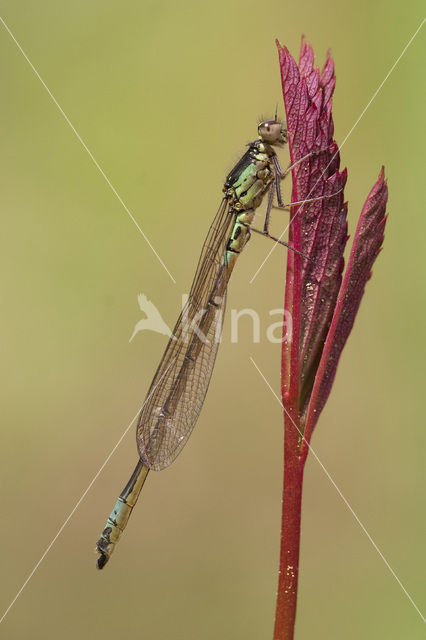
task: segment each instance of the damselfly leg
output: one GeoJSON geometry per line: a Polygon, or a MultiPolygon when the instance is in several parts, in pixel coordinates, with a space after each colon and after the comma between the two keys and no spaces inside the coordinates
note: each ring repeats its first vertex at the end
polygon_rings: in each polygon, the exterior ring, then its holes
{"type": "MultiPolygon", "coordinates": [[[[289,203],[283,203],[281,194],[280,181],[286,177],[293,168],[305,160],[318,154],[325,150],[318,151],[307,154],[294,163],[290,165],[283,171],[281,167],[277,155],[273,156],[273,162],[274,178],[268,189],[268,193],[267,204],[264,223],[263,230],[254,227],[250,224],[250,230],[264,236],[302,256],[305,259],[312,261],[310,257],[295,248],[279,238],[276,237],[269,233],[270,216],[272,209],[275,208],[290,212],[292,206],[297,206],[301,207],[306,204],[331,198],[339,194],[341,190],[333,193],[289,203]],[[277,196],[277,205],[273,204],[275,193],[277,196]]],[[[299,211],[298,212],[294,215],[298,215],[299,211]]]]}
{"type": "Polygon", "coordinates": [[[272,208],[276,208],[282,210],[290,212],[290,207],[298,205],[302,205],[333,197],[342,191],[340,190],[332,194],[328,194],[300,201],[296,201],[291,203],[284,203],[282,199],[281,188],[281,180],[285,178],[293,169],[307,159],[328,151],[328,149],[322,149],[317,151],[313,151],[305,155],[295,162],[289,165],[286,169],[282,170],[277,154],[272,157],[274,176],[274,180],[269,189],[267,207],[265,216],[264,227],[265,235],[269,235],[269,229],[270,215],[272,208]],[[274,206],[273,201],[274,192],[276,193],[278,205],[274,206]]]}
{"type": "Polygon", "coordinates": [[[100,570],[105,566],[124,530],[143,486],[149,470],[160,470],[169,466],[178,455],[187,441],[200,413],[211,377],[220,340],[223,313],[225,308],[228,282],[239,255],[244,249],[250,237],[250,229],[288,248],[310,261],[310,258],[284,241],[269,234],[269,218],[276,192],[279,209],[311,202],[328,196],[287,204],[283,203],[279,183],[295,166],[315,153],[309,154],[283,171],[280,166],[274,147],[280,147],[287,142],[287,133],[282,124],[275,119],[261,122],[258,127],[258,138],[250,143],[240,159],[226,177],[222,191],[222,198],[204,243],[186,305],[178,319],[155,374],[139,416],[137,426],[137,440],[139,461],[108,519],[96,546],[98,555],[97,565],[100,570]],[[255,212],[267,194],[266,220],[263,231],[252,227],[255,212]]]}

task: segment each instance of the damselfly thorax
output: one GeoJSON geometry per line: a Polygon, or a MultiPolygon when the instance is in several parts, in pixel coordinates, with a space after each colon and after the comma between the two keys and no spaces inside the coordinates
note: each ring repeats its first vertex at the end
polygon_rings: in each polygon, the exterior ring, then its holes
{"type": "MultiPolygon", "coordinates": [[[[137,426],[138,463],[128,483],[120,495],[97,544],[98,567],[102,568],[109,559],[134,507],[149,470],[161,470],[171,464],[187,442],[201,410],[209,384],[220,340],[223,313],[225,308],[228,282],[237,259],[249,240],[251,231],[264,235],[283,245],[288,244],[269,234],[269,219],[275,194],[280,209],[297,204],[304,204],[324,197],[284,205],[281,198],[280,181],[292,168],[282,171],[275,150],[287,141],[287,131],[276,119],[262,122],[258,128],[258,139],[249,144],[247,150],[228,175],[223,188],[224,194],[218,210],[205,240],[187,303],[178,319],[157,370],[140,413],[137,426]],[[268,194],[265,220],[263,230],[252,227],[254,216],[266,193],[268,194]]],[[[308,260],[297,248],[288,247],[308,260]]]]}

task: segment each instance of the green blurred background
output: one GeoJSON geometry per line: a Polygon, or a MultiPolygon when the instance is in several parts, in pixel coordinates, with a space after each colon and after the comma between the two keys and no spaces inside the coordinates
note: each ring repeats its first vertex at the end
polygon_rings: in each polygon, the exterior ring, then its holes
{"type": "MultiPolygon", "coordinates": [[[[1,124],[2,296],[2,433],[0,454],[2,517],[0,614],[6,609],[140,406],[167,339],[145,331],[128,343],[134,325],[141,317],[136,295],[143,291],[172,326],[180,308],[181,294],[189,289],[201,245],[220,198],[223,178],[255,134],[258,117],[283,111],[275,36],[298,57],[301,33],[305,33],[321,65],[330,46],[338,70],[334,109],[336,137],[341,143],[422,20],[422,2],[301,3],[197,2],[11,2],[2,2],[2,16],[178,282],[173,284],[2,25],[0,31],[2,74],[1,124]]],[[[125,535],[105,572],[96,572],[93,548],[106,519],[137,458],[132,427],[5,619],[0,634],[7,639],[140,638],[146,640],[240,638],[254,640],[272,637],[279,545],[283,431],[280,407],[250,362],[251,355],[275,390],[279,389],[280,347],[264,339],[269,310],[282,307],[285,251],[275,251],[252,285],[249,281],[271,247],[267,241],[254,237],[239,263],[231,282],[223,342],[203,412],[187,447],[170,470],[151,475],[125,535]],[[249,320],[241,321],[239,343],[230,344],[229,308],[258,310],[262,320],[262,342],[253,345],[249,320]]],[[[424,212],[424,32],[420,32],[342,149],[342,165],[347,167],[351,235],[364,200],[384,163],[389,184],[389,219],[385,242],[340,366],[336,382],[313,439],[314,449],[419,607],[425,592],[420,568],[424,539],[422,451],[424,416],[425,217],[424,212]]],[[[297,639],[424,638],[422,620],[312,456],[306,464],[297,639]]]]}

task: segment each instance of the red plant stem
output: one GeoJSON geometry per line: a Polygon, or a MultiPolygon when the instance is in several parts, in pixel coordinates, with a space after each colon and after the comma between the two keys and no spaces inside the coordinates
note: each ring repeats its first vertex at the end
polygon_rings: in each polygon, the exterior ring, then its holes
{"type": "Polygon", "coordinates": [[[304,464],[299,455],[299,440],[297,412],[291,409],[290,403],[285,403],[284,469],[284,477],[282,507],[281,541],[279,575],[274,635],[274,640],[293,640],[296,614],[300,540],[300,532],[303,472],[304,464]]]}

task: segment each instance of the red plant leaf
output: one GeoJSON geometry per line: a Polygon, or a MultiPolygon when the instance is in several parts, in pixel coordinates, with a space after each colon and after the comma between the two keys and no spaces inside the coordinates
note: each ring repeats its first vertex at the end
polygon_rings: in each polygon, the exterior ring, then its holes
{"type": "Polygon", "coordinates": [[[347,207],[342,193],[346,182],[346,171],[339,172],[340,161],[337,143],[333,139],[334,128],[331,110],[331,101],[335,85],[334,64],[329,52],[322,73],[314,65],[313,49],[302,39],[299,67],[287,50],[277,42],[286,115],[292,171],[292,202],[305,201],[302,205],[292,205],[290,213],[289,242],[309,259],[289,250],[287,257],[285,307],[292,317],[292,338],[284,334],[282,357],[282,393],[285,429],[284,446],[284,474],[280,560],[274,640],[293,640],[296,612],[303,472],[312,432],[331,390],[339,359],[354,322],[372,266],[381,248],[386,218],[387,189],[383,169],[363,208],[356,232],[347,268],[342,282],[344,263],[343,255],[347,239],[347,207]]]}
{"type": "Polygon", "coordinates": [[[292,344],[284,344],[283,371],[284,396],[298,396],[300,413],[306,409],[323,346],[331,321],[340,285],[343,266],[343,253],[347,237],[346,213],[347,209],[343,201],[343,190],[346,180],[346,171],[339,173],[339,155],[337,145],[333,139],[333,122],[331,112],[331,100],[335,84],[334,65],[329,54],[321,74],[313,64],[313,50],[303,39],[299,67],[286,48],[278,44],[283,92],[286,114],[291,163],[294,164],[310,153],[308,158],[296,165],[292,171],[293,190],[292,201],[298,201],[317,198],[314,202],[293,206],[290,213],[289,241],[297,248],[310,257],[310,262],[291,252],[287,256],[286,309],[292,314],[293,328],[292,344]]]}
{"type": "Polygon", "coordinates": [[[342,286],[339,293],[330,328],[326,338],[321,358],[316,375],[308,411],[305,436],[308,441],[314,427],[330,393],[340,356],[354,323],[367,282],[371,276],[371,271],[373,264],[381,249],[384,238],[384,230],[387,218],[385,214],[388,195],[388,191],[382,167],[378,180],[371,190],[364,205],[360,216],[342,286]]]}

